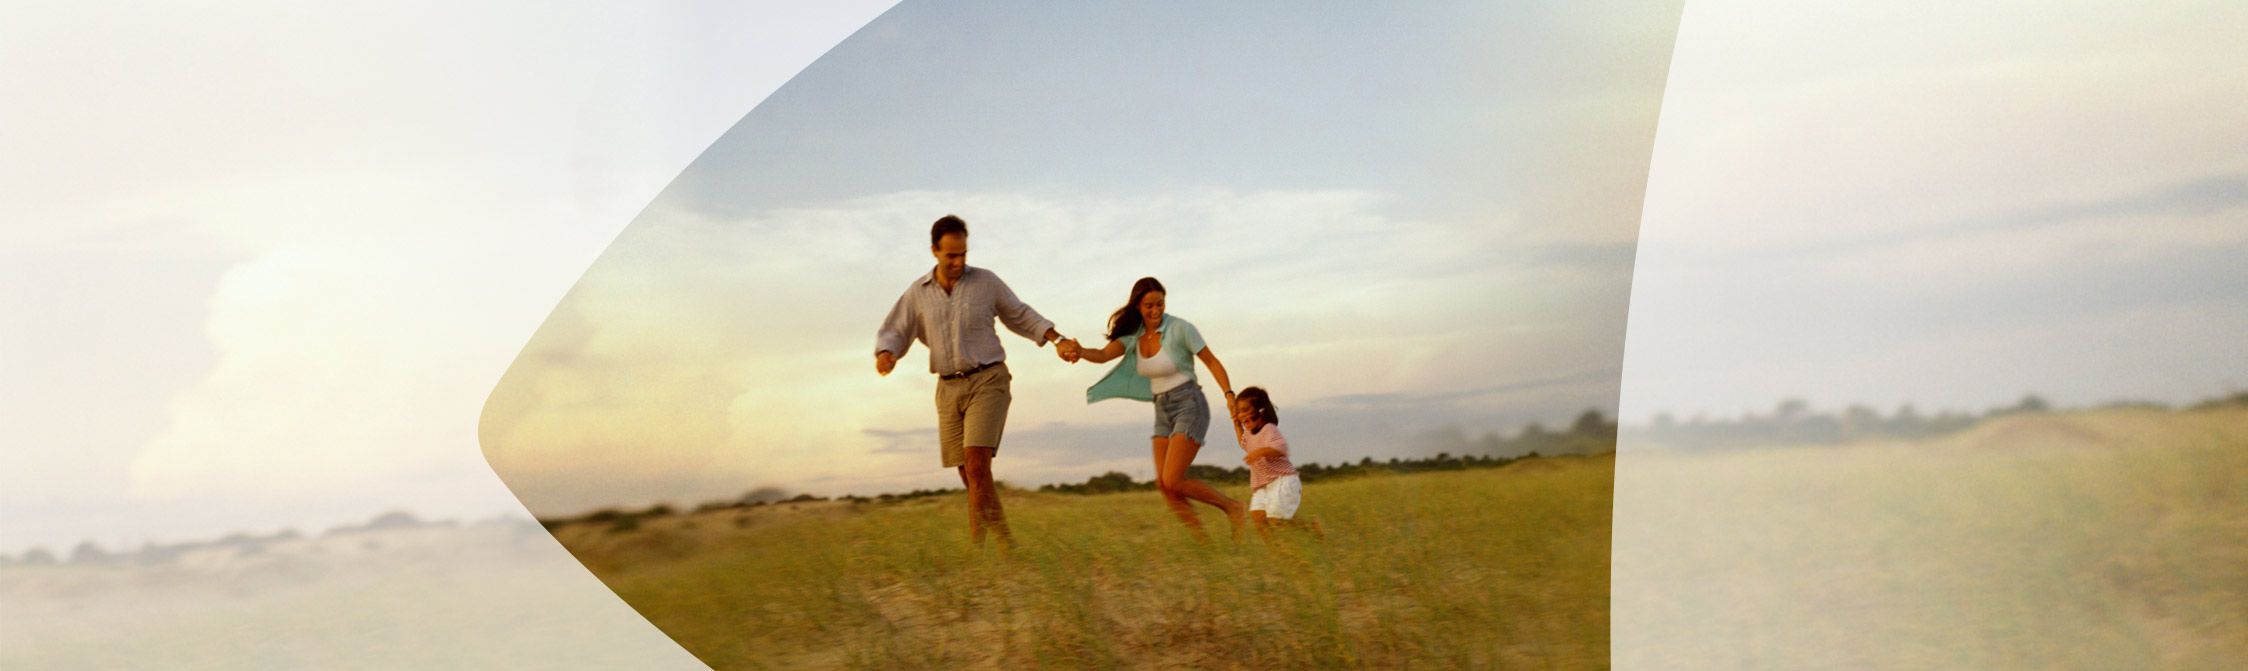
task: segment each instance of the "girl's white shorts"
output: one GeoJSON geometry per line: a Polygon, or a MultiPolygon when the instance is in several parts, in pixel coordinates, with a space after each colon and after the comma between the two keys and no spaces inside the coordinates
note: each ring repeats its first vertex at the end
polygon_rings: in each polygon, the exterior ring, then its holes
{"type": "Polygon", "coordinates": [[[1265,511],[1269,519],[1291,519],[1299,506],[1301,493],[1301,482],[1296,474],[1282,475],[1269,482],[1264,487],[1253,490],[1249,505],[1250,510],[1265,511]]]}

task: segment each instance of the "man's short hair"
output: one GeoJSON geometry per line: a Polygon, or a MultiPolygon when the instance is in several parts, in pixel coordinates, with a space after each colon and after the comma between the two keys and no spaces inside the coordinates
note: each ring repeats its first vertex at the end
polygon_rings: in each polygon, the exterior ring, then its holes
{"type": "Polygon", "coordinates": [[[936,247],[945,235],[956,234],[966,237],[968,233],[966,223],[957,216],[948,214],[936,221],[931,230],[931,241],[932,247],[936,247]]]}

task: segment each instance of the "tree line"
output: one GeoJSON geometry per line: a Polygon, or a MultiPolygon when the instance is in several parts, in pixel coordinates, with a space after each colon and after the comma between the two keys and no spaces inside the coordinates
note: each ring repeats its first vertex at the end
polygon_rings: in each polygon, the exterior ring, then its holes
{"type": "MultiPolygon", "coordinates": [[[[1764,414],[1749,412],[1735,418],[1711,419],[1698,416],[1683,422],[1667,413],[1657,415],[1647,424],[1622,429],[1622,437],[1632,445],[1648,444],[1687,449],[1713,449],[1796,445],[1842,444],[1867,440],[1921,440],[1955,433],[1997,417],[2053,412],[2057,409],[2043,397],[2031,393],[2011,405],[1990,408],[1979,413],[1949,410],[1928,414],[1906,403],[1887,415],[1860,403],[1836,410],[1818,411],[1802,399],[1786,399],[1764,414]]],[[[2195,411],[2231,407],[2248,407],[2248,391],[2189,404],[2182,410],[2195,411]]],[[[2104,408],[2177,409],[2162,403],[2147,401],[2121,401],[2098,406],[2104,408]]]]}

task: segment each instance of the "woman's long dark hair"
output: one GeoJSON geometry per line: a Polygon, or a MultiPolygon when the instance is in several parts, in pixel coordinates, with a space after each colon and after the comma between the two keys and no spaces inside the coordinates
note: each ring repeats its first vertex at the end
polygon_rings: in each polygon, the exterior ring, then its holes
{"type": "Polygon", "coordinates": [[[1143,277],[1133,284],[1129,300],[1123,307],[1112,314],[1108,322],[1109,326],[1107,336],[1109,340],[1117,340],[1139,331],[1143,325],[1143,319],[1138,310],[1138,306],[1146,294],[1153,292],[1167,292],[1159,281],[1152,277],[1143,277]]]}

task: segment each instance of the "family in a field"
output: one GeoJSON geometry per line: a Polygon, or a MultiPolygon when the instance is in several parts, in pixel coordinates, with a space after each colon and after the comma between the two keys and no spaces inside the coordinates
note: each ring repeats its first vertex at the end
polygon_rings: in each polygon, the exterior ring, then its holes
{"type": "Polygon", "coordinates": [[[1041,346],[1052,343],[1063,362],[1119,363],[1087,391],[1087,403],[1119,398],[1151,402],[1154,411],[1151,445],[1159,490],[1168,508],[1199,537],[1204,533],[1189,501],[1199,501],[1224,511],[1236,534],[1251,521],[1262,531],[1293,518],[1302,489],[1278,426],[1278,413],[1265,390],[1252,386],[1235,393],[1225,368],[1191,323],[1165,312],[1166,290],[1154,277],[1139,279],[1131,288],[1128,301],[1110,316],[1103,348],[1084,348],[1021,300],[992,271],[967,265],[968,231],[962,219],[948,215],[936,221],[929,234],[936,267],[907,288],[877,331],[875,370],[886,377],[916,340],[928,347],[930,372],[939,376],[935,397],[943,467],[957,469],[969,496],[971,537],[980,545],[988,533],[1012,543],[992,478],[992,461],[998,451],[1010,401],[1010,376],[994,321],[1041,346]],[[1251,499],[1245,504],[1185,474],[1205,441],[1211,411],[1194,367],[1199,359],[1222,392],[1251,476],[1251,499]]]}

